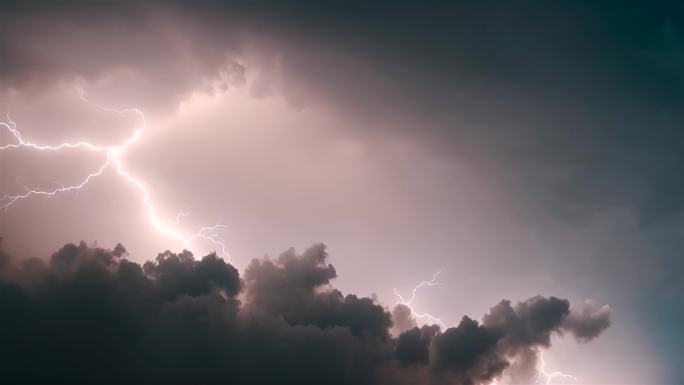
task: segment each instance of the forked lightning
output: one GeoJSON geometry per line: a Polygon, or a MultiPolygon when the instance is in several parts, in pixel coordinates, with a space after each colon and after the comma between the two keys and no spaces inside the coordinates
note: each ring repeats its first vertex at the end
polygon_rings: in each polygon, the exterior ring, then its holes
{"type": "Polygon", "coordinates": [[[413,288],[411,296],[408,300],[405,300],[403,296],[401,296],[395,288],[393,288],[395,295],[400,299],[399,303],[408,307],[411,313],[411,317],[415,319],[427,319],[427,324],[439,324],[443,328],[445,328],[445,324],[438,318],[434,316],[427,312],[421,313],[416,312],[412,304],[415,299],[417,291],[422,287],[427,286],[433,286],[442,285],[438,281],[437,283],[438,275],[442,273],[442,269],[433,274],[433,278],[429,281],[424,281],[419,284],[413,288]]]}
{"type": "Polygon", "coordinates": [[[146,120],[142,110],[134,108],[113,109],[89,102],[80,90],[80,99],[89,106],[107,112],[119,114],[134,114],[139,117],[141,124],[122,144],[108,146],[103,146],[92,144],[86,141],[80,141],[72,143],[61,143],[57,145],[44,145],[35,143],[23,137],[18,129],[15,121],[7,114],[8,122],[0,122],[0,126],[6,129],[15,138],[15,143],[11,143],[0,146],[0,150],[8,150],[22,148],[38,151],[56,151],[72,149],[80,149],[100,153],[104,156],[103,163],[94,171],[84,176],[82,180],[72,185],[58,187],[52,190],[34,189],[25,187],[25,193],[16,195],[4,195],[0,200],[0,208],[6,210],[15,202],[35,196],[51,197],[59,194],[81,189],[94,179],[99,176],[109,167],[113,167],[122,178],[135,187],[142,195],[144,205],[148,215],[148,220],[154,229],[164,235],[180,242],[185,249],[192,250],[191,244],[199,238],[210,242],[220,249],[221,253],[230,259],[225,244],[218,238],[217,229],[228,227],[219,223],[212,226],[203,226],[194,233],[187,235],[177,228],[182,218],[188,216],[190,213],[179,213],[174,220],[163,220],[159,218],[150,194],[145,185],[126,170],[120,156],[133,144],[138,141],[146,128],[146,120]]]}

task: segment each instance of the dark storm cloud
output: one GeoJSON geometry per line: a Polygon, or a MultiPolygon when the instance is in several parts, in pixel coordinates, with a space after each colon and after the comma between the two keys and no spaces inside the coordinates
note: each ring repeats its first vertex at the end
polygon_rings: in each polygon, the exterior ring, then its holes
{"type": "Polygon", "coordinates": [[[246,3],[208,1],[204,2],[178,2],[56,3],[7,6],[0,36],[0,80],[5,86],[18,87],[83,78],[106,83],[109,76],[126,87],[107,91],[109,97],[122,92],[122,101],[172,108],[192,91],[226,87],[244,83],[245,72],[251,72],[254,95],[279,94],[297,105],[320,104],[343,111],[346,115],[374,123],[375,130],[351,134],[383,138],[387,133],[421,141],[442,156],[477,162],[502,178],[510,190],[542,204],[563,219],[580,220],[598,209],[626,205],[635,209],[645,225],[684,209],[684,185],[681,180],[684,110],[684,32],[680,17],[684,12],[681,2],[548,2],[528,1],[512,4],[484,1],[418,3],[406,2],[274,2],[268,7],[246,3]]]}
{"type": "Polygon", "coordinates": [[[588,341],[597,336],[610,325],[611,309],[607,306],[597,309],[588,302],[579,310],[571,312],[569,301],[553,297],[548,298],[537,296],[512,306],[510,301],[506,300],[502,301],[491,309],[483,318],[483,325],[492,330],[499,331],[502,337],[498,345],[502,357],[516,357],[510,369],[511,377],[514,383],[527,383],[535,373],[540,349],[551,345],[551,333],[571,332],[579,341],[588,341]]]}
{"type": "Polygon", "coordinates": [[[609,327],[611,322],[612,309],[606,305],[600,307],[591,301],[587,301],[578,309],[574,309],[565,319],[562,328],[572,333],[579,341],[588,341],[598,336],[601,332],[609,327]]]}
{"type": "Polygon", "coordinates": [[[394,335],[398,335],[417,326],[415,319],[411,315],[411,309],[407,306],[402,304],[398,304],[392,309],[392,314],[393,326],[392,331],[394,335]]]}
{"type": "Polygon", "coordinates": [[[442,334],[436,335],[433,344],[434,371],[437,375],[454,378],[453,383],[472,384],[487,383],[499,375],[507,365],[507,361],[497,353],[496,347],[503,334],[496,330],[488,328],[467,317],[464,317],[456,328],[449,328],[442,334]]]}
{"type": "Polygon", "coordinates": [[[3,58],[0,68],[0,83],[4,88],[35,91],[60,83],[77,83],[81,81],[100,83],[106,87],[108,98],[127,105],[144,105],[149,110],[173,108],[192,91],[214,92],[215,88],[224,89],[244,82],[244,68],[232,58],[239,46],[227,31],[221,31],[196,19],[189,19],[161,4],[150,6],[136,2],[90,4],[86,3],[42,3],[24,4],[20,2],[5,9],[7,20],[0,29],[0,54],[3,58]]]}
{"type": "Polygon", "coordinates": [[[526,301],[518,303],[515,307],[511,306],[511,301],[505,300],[493,307],[483,320],[483,324],[493,329],[506,330],[506,341],[509,346],[514,349],[519,346],[528,346],[534,344],[544,346],[550,346],[550,334],[561,325],[561,321],[569,314],[569,302],[555,297],[545,298],[540,296],[531,298],[526,301]]]}
{"type": "Polygon", "coordinates": [[[328,285],[336,275],[322,244],[314,245],[299,256],[291,249],[274,260],[253,260],[242,282],[236,269],[211,253],[198,261],[187,251],[176,255],[167,251],[141,266],[126,259],[126,250],[119,244],[113,251],[81,245],[67,244],[45,262],[37,259],[13,261],[0,248],[0,340],[2,344],[3,379],[13,383],[125,383],[203,384],[222,383],[253,384],[366,384],[405,383],[480,384],[499,376],[520,349],[532,350],[549,345],[548,335],[565,324],[582,331],[579,337],[594,336],[604,329],[595,327],[595,313],[583,312],[583,316],[568,318],[568,301],[537,296],[513,307],[506,300],[494,308],[481,324],[465,316],[458,326],[441,331],[436,325],[408,330],[395,339],[388,334],[392,323],[390,313],[371,299],[342,294],[328,285]]]}
{"type": "MultiPolygon", "coordinates": [[[[400,334],[397,340],[396,349],[396,356],[400,364],[404,366],[415,364],[420,364],[425,365],[429,363],[429,348],[434,337],[439,331],[439,326],[435,325],[419,327],[415,327],[400,334]]],[[[395,309],[400,307],[398,305],[395,309]]]]}
{"type": "Polygon", "coordinates": [[[337,290],[333,289],[319,293],[316,289],[329,284],[336,275],[334,266],[324,263],[327,256],[324,245],[318,244],[311,247],[300,256],[292,249],[280,255],[276,262],[269,261],[253,260],[245,272],[245,280],[247,284],[246,299],[252,310],[266,313],[272,316],[282,316],[290,325],[314,325],[324,329],[332,327],[345,327],[356,337],[377,338],[385,342],[389,337],[388,329],[391,325],[389,314],[368,298],[359,298],[353,294],[345,296],[337,290]]]}
{"type": "MultiPolygon", "coordinates": [[[[136,105],[168,111],[193,91],[207,92],[244,83],[251,73],[254,96],[280,95],[295,106],[320,105],[366,124],[347,124],[343,135],[375,139],[408,139],[435,155],[476,165],[478,173],[497,180],[512,202],[523,201],[561,221],[582,225],[614,209],[626,209],[636,217],[636,228],[605,242],[623,245],[624,239],[646,239],[644,252],[607,252],[597,264],[613,278],[616,265],[640,272],[655,265],[657,281],[670,282],[669,290],[681,294],[681,246],[681,220],[684,207],[684,130],[684,35],[682,1],[576,2],[527,1],[505,4],[493,1],[423,2],[276,2],[270,6],[213,2],[85,2],[15,3],[4,6],[0,36],[0,88],[36,92],[55,83],[87,82],[91,93],[104,83],[107,100],[117,105],[136,105]]],[[[182,382],[194,375],[197,367],[232,357],[223,369],[244,377],[254,368],[239,359],[268,362],[277,368],[248,379],[276,382],[268,375],[296,378],[304,369],[280,359],[286,352],[319,370],[308,374],[312,382],[330,382],[326,370],[339,382],[367,383],[373,368],[418,362],[423,375],[463,382],[494,374],[505,359],[521,383],[532,373],[538,349],[548,345],[550,333],[567,332],[584,342],[609,326],[610,310],[569,309],[562,300],[538,298],[516,305],[502,303],[493,309],[482,326],[464,321],[462,331],[439,334],[457,341],[476,341],[465,363],[437,365],[437,354],[454,357],[448,349],[436,350],[436,337],[430,337],[429,364],[424,364],[420,338],[392,359],[395,340],[386,335],[387,315],[369,300],[331,291],[317,292],[336,275],[327,265],[282,260],[255,262],[242,291],[255,304],[237,308],[230,268],[220,273],[195,272],[195,262],[183,262],[183,257],[168,255],[179,270],[166,278],[115,256],[85,248],[82,257],[46,265],[38,259],[7,265],[0,254],[0,267],[22,287],[37,290],[48,284],[75,285],[77,276],[101,275],[104,283],[126,278],[121,289],[149,293],[147,301],[166,301],[164,306],[116,302],[137,317],[137,328],[120,321],[121,334],[142,330],[144,338],[121,338],[141,344],[137,358],[119,354],[110,361],[125,360],[115,372],[128,379],[136,366],[131,360],[147,358],[142,375],[182,382]],[[186,365],[164,365],[181,361],[182,346],[203,347],[186,365]],[[482,327],[503,333],[492,349],[490,339],[477,334],[482,327]],[[272,347],[257,351],[245,347],[247,340],[272,347]],[[79,258],[96,262],[89,271],[79,258]],[[328,354],[310,354],[312,346],[328,354]]],[[[15,286],[6,286],[3,296],[23,314],[57,311],[15,286]]],[[[660,314],[674,307],[664,299],[661,307],[640,314],[660,314]]],[[[62,354],[56,347],[50,353],[36,356],[39,363],[62,354]]],[[[20,327],[57,329],[17,319],[20,327]]],[[[83,360],[104,372],[103,364],[90,355],[83,360]]],[[[415,325],[395,323],[395,329],[403,331],[415,325]]],[[[657,293],[647,293],[645,301],[650,304],[657,293]]],[[[642,282],[654,292],[655,283],[642,282]]],[[[67,358],[84,353],[68,351],[67,358]]],[[[53,372],[64,376],[62,365],[53,372]]],[[[216,261],[208,269],[221,268],[216,261]]]]}

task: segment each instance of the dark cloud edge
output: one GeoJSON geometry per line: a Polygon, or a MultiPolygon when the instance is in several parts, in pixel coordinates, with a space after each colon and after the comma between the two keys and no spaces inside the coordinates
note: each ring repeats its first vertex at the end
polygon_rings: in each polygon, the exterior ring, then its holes
{"type": "Polygon", "coordinates": [[[606,306],[599,308],[589,302],[571,310],[569,300],[538,296],[513,304],[507,299],[492,307],[480,323],[465,316],[457,326],[441,330],[435,325],[418,328],[406,317],[411,314],[400,306],[391,313],[372,299],[343,294],[329,284],[337,275],[322,244],[314,245],[299,255],[292,248],[276,258],[253,259],[241,278],[237,269],[212,253],[198,260],[187,250],[177,254],[167,251],[141,265],[127,259],[128,254],[121,244],[110,250],[81,244],[66,244],[46,261],[35,258],[14,260],[0,248],[0,346],[3,377],[11,383],[79,383],[208,384],[219,383],[250,384],[410,384],[485,384],[505,374],[517,382],[530,381],[535,374],[538,352],[550,346],[552,333],[571,333],[580,341],[590,341],[610,326],[612,310],[606,306]]]}

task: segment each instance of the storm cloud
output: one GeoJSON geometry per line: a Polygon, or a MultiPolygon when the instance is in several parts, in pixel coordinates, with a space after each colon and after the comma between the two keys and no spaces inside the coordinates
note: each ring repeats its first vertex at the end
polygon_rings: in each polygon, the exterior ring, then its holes
{"type": "Polygon", "coordinates": [[[684,102],[683,37],[681,24],[673,15],[682,14],[681,4],[666,1],[650,8],[636,1],[616,10],[610,5],[579,2],[575,4],[525,2],[525,6],[480,2],[421,4],[401,2],[390,7],[384,2],[317,5],[309,2],[275,2],[269,7],[228,2],[132,2],[27,5],[17,1],[6,7],[6,21],[0,28],[0,84],[5,88],[0,101],[15,105],[41,91],[67,83],[87,85],[89,95],[119,105],[142,105],[150,114],[174,112],[192,93],[216,94],[232,87],[247,86],[254,97],[279,96],[298,108],[315,106],[345,114],[352,120],[339,135],[382,141],[388,136],[415,141],[446,160],[473,162],[521,199],[530,199],[563,220],[582,221],[601,208],[630,206],[640,224],[647,225],[682,212],[684,187],[680,179],[683,137],[680,129],[684,102]]]}
{"type": "MultiPolygon", "coordinates": [[[[682,225],[684,217],[684,4],[680,1],[420,1],[135,1],[3,2],[0,36],[0,121],[13,118],[26,139],[47,144],[85,140],[108,146],[119,143],[141,124],[136,117],[105,112],[92,105],[143,109],[150,127],[123,158],[127,169],[148,188],[160,221],[171,220],[179,210],[193,212],[178,229],[224,220],[231,226],[220,233],[241,272],[214,255],[166,252],[146,263],[157,251],[181,246],[149,225],[137,191],[110,170],[77,194],[59,194],[52,200],[26,199],[0,214],[0,233],[15,260],[0,251],[3,315],[3,355],[12,376],[38,382],[98,382],[377,383],[483,383],[503,375],[509,383],[528,383],[554,336],[569,336],[585,344],[611,326],[611,333],[585,352],[570,346],[560,366],[596,383],[684,383],[679,332],[682,321],[682,225]],[[406,306],[382,307],[369,291],[390,304],[395,283],[402,293],[437,265],[449,273],[444,289],[434,288],[435,297],[418,299],[422,311],[440,306],[453,328],[419,327],[406,306]],[[249,263],[252,256],[308,245],[323,239],[339,257],[332,268],[322,245],[249,263]],[[46,261],[35,258],[81,238],[111,247],[121,240],[126,246],[109,250],[72,243],[46,261]],[[611,307],[581,300],[589,297],[610,303],[622,317],[613,321],[611,307]]],[[[76,151],[41,153],[20,149],[0,153],[0,194],[22,194],[26,188],[72,184],[97,167],[98,154],[76,151]]],[[[216,246],[199,240],[192,246],[204,251],[216,246]]],[[[16,140],[3,130],[0,146],[16,140]]]]}
{"type": "Polygon", "coordinates": [[[288,250],[275,259],[254,259],[241,279],[236,269],[212,253],[198,260],[188,251],[177,254],[166,251],[141,266],[127,259],[127,252],[121,244],[110,250],[79,244],[66,244],[45,262],[40,259],[12,260],[3,251],[0,268],[0,338],[5,379],[13,383],[136,383],[182,384],[200,383],[269,384],[376,384],[412,382],[450,384],[484,384],[500,376],[521,350],[536,351],[550,346],[549,335],[567,328],[578,331],[578,338],[596,337],[604,328],[596,326],[596,319],[610,319],[608,312],[571,317],[568,301],[555,298],[535,297],[511,307],[507,300],[494,307],[481,324],[465,316],[457,326],[441,330],[436,325],[410,329],[393,339],[389,332],[393,322],[389,311],[372,299],[343,294],[329,285],[336,275],[322,243],[314,245],[301,254],[288,250]]]}

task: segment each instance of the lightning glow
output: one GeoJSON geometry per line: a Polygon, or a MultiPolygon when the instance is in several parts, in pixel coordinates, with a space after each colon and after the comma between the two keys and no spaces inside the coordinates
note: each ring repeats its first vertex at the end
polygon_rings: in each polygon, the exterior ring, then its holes
{"type": "Polygon", "coordinates": [[[441,269],[433,274],[433,278],[429,281],[424,281],[419,284],[413,288],[411,296],[408,300],[405,300],[403,296],[402,297],[394,287],[393,289],[395,294],[399,299],[398,303],[402,304],[406,306],[410,309],[412,319],[427,319],[427,323],[431,325],[437,323],[443,328],[445,328],[445,324],[437,317],[434,316],[427,312],[421,313],[416,312],[412,304],[415,299],[418,289],[425,286],[434,286],[441,285],[441,283],[437,282],[438,276],[442,273],[443,269],[441,269]]]}
{"type": "Polygon", "coordinates": [[[559,371],[551,372],[546,372],[545,366],[546,364],[544,358],[543,352],[540,352],[540,367],[538,373],[538,383],[548,385],[555,379],[560,379],[563,383],[574,382],[578,382],[580,379],[572,375],[563,373],[559,371]]]}
{"type": "MultiPolygon", "coordinates": [[[[413,319],[427,319],[427,323],[431,325],[436,323],[445,329],[445,325],[439,318],[434,316],[429,313],[420,313],[416,312],[412,304],[415,299],[419,289],[426,286],[435,286],[443,284],[438,281],[438,276],[442,273],[443,269],[441,269],[433,274],[432,280],[427,281],[423,281],[413,288],[410,298],[406,299],[393,287],[395,294],[399,299],[398,303],[405,305],[409,308],[413,319]]],[[[550,385],[559,381],[564,384],[571,383],[576,383],[580,381],[578,377],[558,371],[547,372],[543,352],[540,352],[540,360],[537,379],[537,384],[550,385]]],[[[495,380],[489,385],[498,385],[497,381],[495,380]]]]}
{"type": "Polygon", "coordinates": [[[17,201],[27,199],[34,196],[42,196],[49,198],[59,194],[82,189],[91,181],[102,174],[111,165],[119,175],[141,193],[143,202],[149,222],[155,230],[165,236],[180,242],[184,248],[192,251],[191,244],[198,239],[208,241],[218,247],[223,255],[230,259],[230,255],[227,251],[225,245],[219,238],[217,230],[228,226],[218,223],[212,226],[202,226],[194,233],[187,235],[175,227],[180,224],[182,218],[188,216],[190,213],[179,213],[174,220],[163,220],[159,218],[148,189],[143,182],[136,178],[125,169],[121,156],[127,149],[140,139],[147,126],[146,120],[142,111],[137,108],[114,109],[90,102],[84,96],[83,91],[79,89],[79,96],[81,101],[94,108],[104,111],[121,115],[128,114],[136,114],[142,124],[122,143],[110,146],[103,146],[92,144],[86,141],[80,141],[72,143],[67,142],[56,145],[45,145],[33,143],[22,136],[11,116],[7,114],[7,122],[0,122],[0,126],[6,129],[14,138],[16,142],[0,146],[0,150],[7,150],[25,148],[37,151],[56,151],[72,149],[81,149],[104,154],[102,164],[94,171],[88,174],[76,184],[65,186],[60,186],[51,190],[33,189],[25,187],[25,193],[16,195],[4,195],[0,200],[0,208],[6,210],[17,201]]]}

